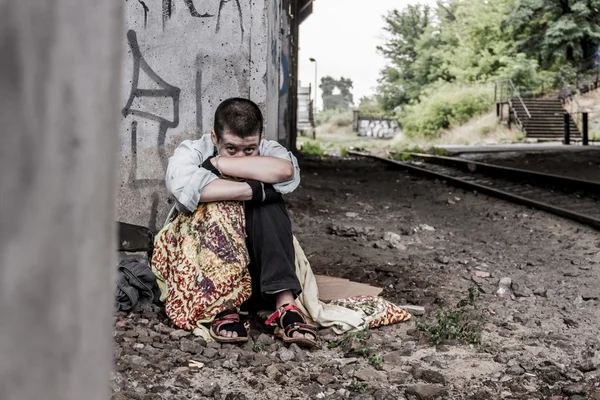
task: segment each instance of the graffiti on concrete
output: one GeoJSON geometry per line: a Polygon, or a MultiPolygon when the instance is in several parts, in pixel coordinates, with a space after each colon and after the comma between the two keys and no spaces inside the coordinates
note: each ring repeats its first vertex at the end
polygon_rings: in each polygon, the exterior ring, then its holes
{"type": "Polygon", "coordinates": [[[223,6],[227,3],[231,2],[235,2],[236,7],[238,12],[239,20],[239,27],[241,31],[241,36],[243,40],[244,36],[243,17],[241,6],[239,0],[220,0],[218,15],[217,19],[216,32],[218,33],[220,29],[221,24],[222,12],[223,6]]]}
{"type": "MultiPolygon", "coordinates": [[[[142,0],[137,0],[138,2],[141,6],[143,11],[144,17],[144,27],[147,27],[148,16],[149,8],[146,3],[142,0]]],[[[125,0],[127,1],[129,0],[125,0]]]]}
{"type": "Polygon", "coordinates": [[[211,120],[205,112],[226,97],[245,95],[249,89],[249,62],[246,53],[250,40],[244,41],[244,17],[251,3],[237,0],[128,0],[129,27],[126,35],[128,54],[122,108],[122,184],[120,194],[128,205],[119,211],[122,218],[157,230],[166,207],[172,201],[165,191],[164,178],[170,154],[183,138],[194,138],[211,120]],[[188,36],[181,36],[182,32],[194,32],[188,36]],[[162,11],[153,9],[162,6],[162,11]]]}
{"type": "MultiPolygon", "coordinates": [[[[244,30],[242,8],[239,0],[220,0],[219,2],[216,26],[216,32],[218,33],[221,28],[221,23],[224,6],[228,3],[235,3],[236,11],[237,9],[239,27],[241,32],[242,40],[245,34],[244,30]]],[[[162,0],[163,30],[165,27],[167,22],[172,16],[176,7],[175,4],[176,0],[162,0]]],[[[200,13],[196,7],[194,0],[183,0],[184,4],[187,8],[191,16],[197,18],[209,18],[214,17],[214,14],[207,12],[200,13]]]]}
{"type": "Polygon", "coordinates": [[[391,138],[401,133],[400,127],[397,121],[386,118],[366,117],[360,116],[358,122],[358,136],[381,138],[391,138]]]}
{"type": "Polygon", "coordinates": [[[184,0],[184,2],[188,9],[192,17],[203,18],[208,18],[213,16],[212,14],[206,13],[200,14],[197,10],[194,4],[193,0],[184,0]]]}
{"type": "MultiPolygon", "coordinates": [[[[137,39],[135,31],[131,30],[127,32],[127,37],[133,57],[133,73],[131,89],[129,97],[122,111],[122,115],[126,117],[130,115],[158,122],[159,125],[157,137],[157,148],[165,171],[167,160],[165,154],[165,140],[168,128],[176,128],[179,124],[179,105],[180,89],[168,83],[155,73],[143,57],[137,39]],[[134,102],[145,98],[168,98],[172,99],[172,114],[170,118],[140,109],[133,109],[134,102]],[[140,73],[141,71],[156,84],[161,89],[145,89],[139,87],[140,73]]],[[[162,179],[136,179],[137,167],[137,121],[133,120],[131,126],[131,142],[132,160],[130,172],[130,184],[135,187],[147,187],[162,183],[162,179]]],[[[144,104],[140,100],[139,104],[144,104]]]]}
{"type": "MultiPolygon", "coordinates": [[[[162,0],[162,6],[163,28],[165,27],[167,20],[171,18],[175,10],[175,0],[162,0]]],[[[194,0],[183,0],[184,4],[187,8],[189,12],[192,17],[201,18],[209,18],[215,16],[206,12],[201,14],[197,9],[193,1],[194,0]]]]}
{"type": "Polygon", "coordinates": [[[147,25],[148,16],[149,8],[144,1],[140,0],[138,0],[138,1],[142,7],[144,12],[144,27],[148,26],[147,25]]]}

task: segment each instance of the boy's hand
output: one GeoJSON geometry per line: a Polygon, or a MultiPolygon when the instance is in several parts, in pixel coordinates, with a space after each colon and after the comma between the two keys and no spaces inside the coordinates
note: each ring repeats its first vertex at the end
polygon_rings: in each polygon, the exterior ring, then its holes
{"type": "Polygon", "coordinates": [[[219,171],[213,163],[214,157],[208,157],[201,165],[201,167],[206,169],[216,175],[217,177],[221,177],[221,173],[219,171]]]}
{"type": "Polygon", "coordinates": [[[252,198],[250,201],[251,204],[256,205],[264,204],[274,202],[282,199],[282,195],[275,190],[271,184],[266,184],[262,182],[254,180],[246,180],[246,183],[251,187],[252,191],[252,198]]]}

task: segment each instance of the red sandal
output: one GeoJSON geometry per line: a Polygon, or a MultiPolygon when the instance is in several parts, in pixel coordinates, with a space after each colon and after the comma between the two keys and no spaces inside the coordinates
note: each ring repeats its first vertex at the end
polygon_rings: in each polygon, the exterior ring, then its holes
{"type": "Polygon", "coordinates": [[[306,323],[306,319],[301,310],[296,306],[292,304],[286,304],[278,308],[265,323],[270,326],[273,322],[276,322],[275,336],[282,339],[287,344],[295,343],[299,346],[307,348],[314,348],[317,344],[317,329],[313,326],[306,323]],[[292,335],[297,332],[304,335],[308,334],[314,336],[314,339],[303,337],[299,338],[292,335]]]}
{"type": "Polygon", "coordinates": [[[240,316],[236,310],[229,309],[217,314],[210,326],[210,336],[216,341],[220,343],[243,343],[248,341],[249,333],[249,321],[241,321],[240,316]],[[235,332],[239,335],[236,337],[229,337],[218,335],[223,330],[229,332],[235,332]]]}

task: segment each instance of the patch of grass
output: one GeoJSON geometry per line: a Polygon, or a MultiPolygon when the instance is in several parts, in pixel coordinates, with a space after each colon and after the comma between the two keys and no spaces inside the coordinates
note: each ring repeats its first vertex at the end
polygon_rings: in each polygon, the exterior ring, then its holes
{"type": "Polygon", "coordinates": [[[366,329],[358,332],[348,332],[341,338],[328,344],[329,348],[343,347],[352,341],[358,341],[360,345],[355,351],[356,354],[368,360],[369,364],[378,369],[382,369],[384,361],[383,356],[369,345],[367,341],[371,334],[370,329],[366,329]]]}
{"type": "Polygon", "coordinates": [[[333,341],[328,344],[328,348],[330,349],[344,346],[348,343],[353,339],[357,340],[362,344],[366,344],[366,340],[370,337],[371,333],[369,329],[365,329],[357,332],[348,332],[341,338],[337,340],[333,341]]]}
{"type": "Polygon", "coordinates": [[[349,391],[357,393],[365,393],[368,387],[368,385],[369,384],[360,382],[355,378],[353,378],[351,383],[347,387],[349,391]]]}
{"type": "Polygon", "coordinates": [[[412,158],[411,154],[407,153],[397,153],[392,156],[393,161],[394,160],[399,161],[408,161],[412,158]]]}
{"type": "Polygon", "coordinates": [[[307,141],[303,146],[302,148],[302,152],[312,155],[316,156],[321,157],[324,155],[324,151],[320,144],[316,142],[307,141]]]}
{"type": "Polygon", "coordinates": [[[376,352],[370,355],[368,360],[370,365],[371,365],[377,369],[381,370],[383,367],[384,362],[383,357],[380,352],[376,352]]]}
{"type": "Polygon", "coordinates": [[[417,322],[417,327],[431,344],[436,345],[448,340],[454,340],[479,346],[481,345],[481,330],[479,320],[474,312],[476,309],[475,300],[479,293],[477,287],[470,287],[466,298],[460,300],[456,307],[442,307],[436,314],[433,321],[421,321],[417,322]]]}
{"type": "Polygon", "coordinates": [[[397,161],[409,161],[412,157],[410,153],[415,153],[428,154],[426,153],[442,156],[448,156],[449,154],[447,150],[443,148],[432,146],[428,150],[424,150],[418,146],[406,149],[401,152],[395,153],[391,158],[397,161]]]}
{"type": "Polygon", "coordinates": [[[265,344],[259,343],[255,343],[253,346],[253,351],[258,353],[259,352],[265,351],[267,347],[265,344]]]}
{"type": "Polygon", "coordinates": [[[440,156],[445,156],[445,157],[449,155],[449,153],[446,149],[433,146],[435,147],[431,147],[428,151],[429,153],[440,156]]]}

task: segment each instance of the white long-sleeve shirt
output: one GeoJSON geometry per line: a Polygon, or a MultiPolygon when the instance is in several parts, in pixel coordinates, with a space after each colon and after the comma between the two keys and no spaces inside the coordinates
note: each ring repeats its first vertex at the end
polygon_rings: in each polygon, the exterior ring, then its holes
{"type": "MultiPolygon", "coordinates": [[[[197,208],[200,201],[202,188],[218,178],[215,174],[200,166],[204,161],[215,153],[215,148],[210,135],[204,135],[198,140],[186,140],[181,143],[169,159],[166,175],[166,183],[167,189],[177,200],[179,211],[186,211],[193,212],[197,208]]],[[[262,139],[259,145],[259,156],[267,156],[285,159],[293,163],[294,167],[294,176],[291,180],[279,183],[273,185],[274,189],[281,194],[286,194],[295,190],[300,182],[300,169],[296,158],[292,153],[275,141],[262,139]]]]}

